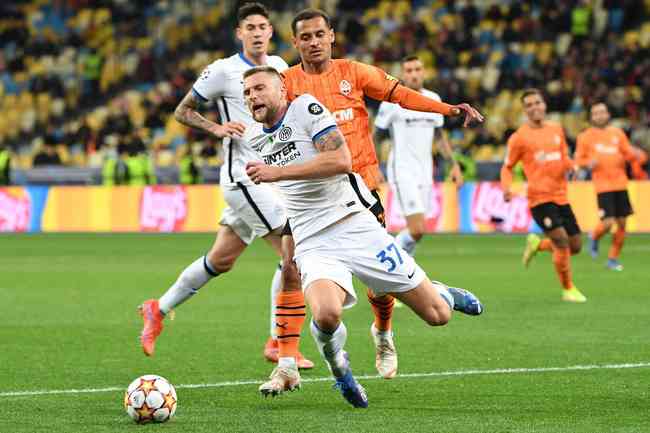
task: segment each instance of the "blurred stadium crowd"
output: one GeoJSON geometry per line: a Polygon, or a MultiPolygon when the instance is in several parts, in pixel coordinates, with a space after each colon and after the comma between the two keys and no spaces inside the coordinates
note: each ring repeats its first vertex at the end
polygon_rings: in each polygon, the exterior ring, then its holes
{"type": "MultiPolygon", "coordinates": [[[[452,120],[446,127],[455,149],[479,161],[502,161],[507,137],[523,119],[518,97],[521,88],[533,86],[545,89],[551,118],[562,122],[571,143],[586,125],[588,105],[597,100],[607,101],[616,123],[627,131],[633,143],[650,151],[650,0],[533,1],[427,0],[404,1],[336,0],[286,2],[264,1],[273,11],[274,35],[272,51],[294,65],[298,58],[291,44],[290,20],[295,12],[307,6],[321,7],[335,17],[334,26],[338,37],[333,57],[352,57],[381,67],[399,77],[399,60],[407,54],[418,54],[428,68],[427,88],[437,91],[448,102],[470,101],[486,114],[485,125],[468,130],[452,120]]],[[[189,157],[197,165],[219,165],[219,140],[187,129],[173,119],[174,109],[203,67],[215,59],[236,52],[234,11],[241,2],[210,0],[173,1],[137,0],[25,0],[0,3],[0,148],[10,149],[16,169],[41,165],[102,166],[105,160],[120,155],[147,155],[156,166],[169,166],[189,157]]]]}

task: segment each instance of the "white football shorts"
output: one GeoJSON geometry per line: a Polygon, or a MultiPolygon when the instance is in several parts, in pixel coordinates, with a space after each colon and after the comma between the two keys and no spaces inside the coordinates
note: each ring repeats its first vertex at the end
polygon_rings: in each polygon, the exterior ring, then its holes
{"type": "Polygon", "coordinates": [[[397,203],[402,211],[402,215],[407,216],[418,214],[426,214],[430,207],[433,194],[433,184],[431,180],[427,182],[421,179],[417,180],[410,177],[405,177],[402,179],[398,179],[390,184],[392,190],[397,203]]]}
{"type": "Polygon", "coordinates": [[[228,206],[224,210],[219,224],[229,226],[246,244],[250,244],[256,237],[262,237],[274,230],[284,226],[287,219],[280,199],[269,184],[240,184],[231,186],[222,186],[223,197],[228,206]]]}
{"type": "Polygon", "coordinates": [[[324,279],[334,281],[347,292],[343,308],[349,308],[357,302],[357,297],[352,284],[353,275],[357,277],[377,295],[408,291],[419,285],[426,277],[425,273],[405,251],[396,244],[395,239],[378,223],[371,211],[362,211],[351,215],[300,242],[296,247],[294,259],[301,274],[303,291],[315,280],[324,279]]]}

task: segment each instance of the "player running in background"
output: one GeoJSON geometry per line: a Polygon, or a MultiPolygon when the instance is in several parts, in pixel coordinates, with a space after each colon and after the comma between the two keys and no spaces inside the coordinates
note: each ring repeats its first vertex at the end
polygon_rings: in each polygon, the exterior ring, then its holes
{"type": "MultiPolygon", "coordinates": [[[[425,213],[429,207],[433,193],[433,166],[432,143],[439,143],[443,154],[452,164],[451,177],[458,185],[462,184],[463,179],[460,167],[453,157],[452,149],[440,129],[444,123],[444,117],[440,114],[408,110],[390,102],[381,102],[375,122],[378,136],[390,135],[392,143],[387,165],[388,180],[407,222],[407,227],[396,236],[397,243],[413,257],[416,245],[421,239],[425,231],[425,213]]],[[[437,101],[441,100],[438,94],[423,88],[424,78],[424,67],[418,56],[408,56],[402,60],[402,82],[409,88],[437,101]]]]}
{"type": "MultiPolygon", "coordinates": [[[[437,326],[447,324],[453,309],[472,315],[479,315],[484,310],[477,298],[469,292],[430,281],[422,270],[406,252],[395,244],[394,240],[367,210],[360,197],[371,195],[359,175],[351,173],[352,159],[344,138],[334,118],[326,108],[310,94],[303,94],[289,103],[286,89],[279,73],[271,67],[259,67],[244,72],[244,96],[257,124],[250,125],[244,136],[261,155],[264,162],[250,162],[247,166],[247,173],[255,183],[274,182],[283,196],[295,243],[295,260],[301,276],[302,286],[313,316],[310,328],[320,353],[327,362],[343,397],[355,407],[368,407],[368,402],[363,387],[353,378],[345,346],[347,331],[341,320],[343,308],[354,305],[356,297],[351,276],[356,275],[378,295],[389,294],[398,298],[430,325],[437,326]]],[[[269,381],[260,386],[261,393],[274,395],[300,387],[300,376],[294,359],[282,357],[269,381]]],[[[304,304],[301,309],[294,310],[304,314],[304,304]]]]}
{"type": "Polygon", "coordinates": [[[625,237],[626,219],[633,211],[628,197],[627,186],[626,162],[633,164],[637,162],[636,154],[622,129],[609,125],[610,115],[607,106],[603,103],[595,103],[590,110],[590,119],[592,126],[581,133],[577,136],[576,162],[579,166],[591,169],[593,181],[597,195],[600,222],[591,234],[590,253],[595,258],[598,254],[599,241],[612,227],[616,223],[617,228],[613,235],[613,240],[608,255],[607,268],[621,272],[623,268],[619,261],[620,252],[623,246],[625,237]]]}
{"type": "MultiPolygon", "coordinates": [[[[206,132],[223,139],[224,159],[220,175],[220,184],[228,207],[224,210],[215,242],[209,252],[188,266],[180,275],[177,280],[159,300],[152,299],[144,302],[140,308],[144,323],[141,339],[143,350],[149,356],[153,354],[155,341],[162,330],[165,315],[192,296],[211,279],[230,270],[239,256],[257,236],[267,241],[277,253],[281,255],[281,230],[286,222],[286,216],[282,205],[275,193],[268,185],[253,185],[245,171],[245,164],[259,157],[241,138],[247,125],[254,122],[245,104],[241,79],[243,72],[257,65],[267,64],[281,70],[287,69],[287,65],[280,57],[266,55],[273,30],[267,9],[259,3],[246,3],[239,8],[236,36],[242,43],[243,51],[226,58],[220,59],[207,66],[174,112],[176,119],[183,124],[206,132]],[[216,103],[222,124],[215,123],[203,117],[198,111],[199,104],[209,102],[216,103]]],[[[271,294],[271,336],[275,338],[274,301],[281,288],[281,270],[277,269],[272,281],[271,294]]],[[[277,342],[272,337],[265,347],[265,356],[277,363],[277,342]]],[[[299,368],[313,368],[313,363],[298,354],[299,368]]]]}
{"type": "Polygon", "coordinates": [[[540,91],[536,89],[525,89],[521,97],[524,111],[528,121],[510,136],[507,145],[507,155],[501,170],[501,183],[504,193],[504,199],[507,203],[512,197],[511,187],[513,176],[513,167],[521,160],[527,180],[527,195],[533,218],[548,237],[542,240],[536,235],[532,234],[528,236],[523,262],[527,266],[537,251],[551,251],[556,272],[563,288],[562,300],[572,302],[586,302],[586,298],[574,285],[571,273],[570,255],[579,253],[581,246],[581,232],[568,200],[567,189],[567,173],[574,171],[574,165],[568,155],[568,148],[562,127],[546,120],[546,104],[540,91]]]}
{"type": "MultiPolygon", "coordinates": [[[[334,41],[334,33],[327,14],[317,9],[307,9],[297,14],[292,21],[293,42],[300,55],[301,63],[290,68],[283,73],[290,101],[305,93],[313,94],[332,113],[349,146],[352,158],[352,169],[361,176],[374,196],[374,200],[363,199],[362,203],[372,211],[383,225],[384,211],[377,192],[382,177],[371,136],[368,114],[364,97],[396,103],[413,110],[465,116],[465,126],[474,120],[482,121],[484,117],[468,104],[451,105],[434,100],[399,84],[398,80],[376,67],[345,59],[332,59],[332,45],[334,41]]],[[[393,340],[391,322],[394,300],[390,295],[376,296],[372,290],[366,290],[375,316],[371,330],[376,349],[376,368],[385,379],[394,377],[397,370],[397,356],[393,340]]],[[[290,262],[294,251],[289,237],[283,241],[283,266],[290,262]]],[[[278,336],[290,331],[276,328],[278,336]]],[[[278,297],[277,304],[283,306],[286,302],[278,297]]],[[[289,272],[290,267],[286,267],[284,272],[289,272]]],[[[282,356],[283,348],[281,344],[280,351],[282,356]]]]}

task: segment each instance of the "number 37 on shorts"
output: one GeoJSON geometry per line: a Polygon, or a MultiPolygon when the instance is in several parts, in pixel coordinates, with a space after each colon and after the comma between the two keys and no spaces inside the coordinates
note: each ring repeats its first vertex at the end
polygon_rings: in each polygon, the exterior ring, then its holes
{"type": "Polygon", "coordinates": [[[392,243],[375,255],[379,259],[380,263],[385,264],[388,272],[393,272],[397,268],[398,264],[401,265],[404,263],[399,247],[394,243],[392,243]]]}

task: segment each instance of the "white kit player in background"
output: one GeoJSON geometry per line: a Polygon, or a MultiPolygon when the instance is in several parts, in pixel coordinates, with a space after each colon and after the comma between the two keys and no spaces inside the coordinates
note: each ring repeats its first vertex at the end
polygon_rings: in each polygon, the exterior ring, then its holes
{"type": "MultiPolygon", "coordinates": [[[[365,391],[352,376],[349,358],[344,348],[347,336],[346,328],[341,319],[343,309],[356,303],[357,297],[352,284],[352,275],[356,276],[378,294],[391,294],[407,305],[431,326],[446,325],[454,309],[473,315],[481,314],[483,308],[477,298],[469,292],[429,280],[424,272],[404,250],[395,244],[394,240],[361,203],[360,195],[371,196],[360,176],[351,173],[351,157],[343,136],[330,112],[310,94],[303,94],[289,104],[281,75],[271,67],[256,67],[244,73],[244,97],[257,123],[248,127],[244,137],[261,156],[262,160],[248,163],[246,172],[255,183],[273,182],[283,197],[295,243],[294,259],[300,272],[305,298],[312,312],[311,331],[320,353],[326,361],[344,398],[355,407],[367,407],[368,403],[365,391]],[[361,188],[355,189],[350,180],[353,175],[361,188]]],[[[269,381],[260,386],[261,393],[274,395],[300,387],[300,378],[294,358],[281,358],[269,381]]]]}
{"type": "MultiPolygon", "coordinates": [[[[140,308],[144,321],[141,340],[145,354],[153,354],[155,341],[162,328],[162,318],[170,311],[193,295],[212,278],[229,271],[248,245],[258,236],[267,241],[277,253],[281,256],[281,231],[286,221],[284,209],[278,197],[268,185],[254,185],[245,172],[246,162],[260,158],[242,138],[244,131],[253,121],[243,99],[242,73],[256,65],[269,65],[279,70],[285,70],[288,66],[282,58],[266,54],[273,31],[266,8],[258,3],[247,3],[239,8],[236,35],[241,42],[244,50],[227,58],[217,60],[206,67],[175,111],[176,119],[185,125],[207,132],[223,139],[223,163],[220,174],[220,185],[228,207],[224,210],[215,242],[209,252],[188,266],[164,295],[158,300],[145,301],[140,308]],[[215,123],[205,118],[197,111],[200,103],[215,103],[219,113],[222,124],[215,123]]],[[[271,336],[265,348],[265,356],[271,360],[277,362],[277,344],[273,339],[275,326],[274,315],[276,294],[281,290],[281,271],[279,267],[273,276],[271,290],[271,313],[270,328],[271,336]],[[275,342],[276,354],[272,360],[272,347],[275,342]]],[[[299,356],[299,368],[313,368],[312,362],[299,356]]]]}
{"type": "MultiPolygon", "coordinates": [[[[440,129],[444,123],[444,117],[439,114],[414,111],[403,108],[393,103],[381,102],[375,122],[378,144],[385,136],[390,135],[392,146],[388,160],[387,171],[389,184],[407,221],[407,227],[396,236],[397,243],[410,254],[414,255],[416,245],[421,239],[425,231],[425,215],[430,207],[433,194],[433,163],[432,146],[434,142],[439,143],[442,152],[452,165],[451,176],[458,186],[463,183],[462,174],[458,163],[454,160],[451,148],[440,129]]],[[[427,97],[440,101],[440,95],[423,88],[424,70],[422,63],[416,56],[409,56],[402,60],[402,79],[407,87],[420,92],[427,97]]]]}

